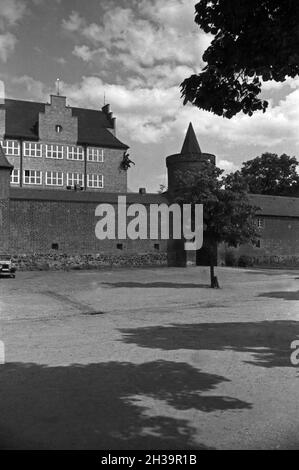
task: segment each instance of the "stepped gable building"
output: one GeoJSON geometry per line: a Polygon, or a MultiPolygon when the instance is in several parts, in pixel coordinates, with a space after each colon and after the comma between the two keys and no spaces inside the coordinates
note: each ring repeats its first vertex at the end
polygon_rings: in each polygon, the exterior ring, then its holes
{"type": "Polygon", "coordinates": [[[40,103],[9,99],[5,99],[0,106],[0,142],[9,161],[14,167],[11,177],[11,186],[16,187],[50,189],[82,188],[89,191],[103,191],[114,192],[127,190],[127,181],[126,172],[120,170],[120,163],[128,146],[119,141],[116,136],[116,121],[107,104],[100,110],[86,109],[66,106],[66,97],[58,95],[51,95],[49,103],[40,103]]]}
{"type": "MultiPolygon", "coordinates": [[[[96,267],[117,265],[161,265],[184,266],[191,264],[205,265],[208,261],[205,255],[205,245],[196,253],[185,252],[183,240],[163,240],[159,233],[157,240],[126,239],[100,240],[94,235],[97,222],[96,209],[100,203],[109,203],[114,207],[117,221],[118,215],[118,196],[126,195],[127,204],[142,203],[149,210],[150,204],[171,204],[173,192],[182,173],[186,175],[189,170],[200,172],[204,161],[217,162],[214,155],[202,152],[191,124],[190,124],[180,153],[166,157],[169,190],[163,194],[127,193],[127,173],[120,166],[127,146],[118,140],[115,134],[115,121],[107,105],[100,111],[67,107],[65,96],[51,96],[50,104],[46,104],[12,100],[5,100],[0,106],[0,185],[0,251],[10,252],[18,269],[62,269],[96,267]],[[76,186],[84,189],[80,191],[67,190],[76,186]]],[[[256,220],[262,234],[258,246],[245,245],[233,251],[237,257],[244,255],[249,256],[258,264],[292,265],[299,266],[299,198],[249,195],[253,205],[261,207],[256,220]]],[[[224,263],[227,252],[231,249],[223,245],[218,248],[218,264],[224,263]]]]}

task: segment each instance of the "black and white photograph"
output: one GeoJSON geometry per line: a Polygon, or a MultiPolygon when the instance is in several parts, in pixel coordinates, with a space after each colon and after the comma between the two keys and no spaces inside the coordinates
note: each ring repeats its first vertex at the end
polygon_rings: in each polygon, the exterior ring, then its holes
{"type": "Polygon", "coordinates": [[[92,451],[98,467],[112,465],[133,468],[143,465],[207,466],[212,451],[299,450],[299,1],[291,0],[0,0],[0,451],[71,451],[92,451]]]}

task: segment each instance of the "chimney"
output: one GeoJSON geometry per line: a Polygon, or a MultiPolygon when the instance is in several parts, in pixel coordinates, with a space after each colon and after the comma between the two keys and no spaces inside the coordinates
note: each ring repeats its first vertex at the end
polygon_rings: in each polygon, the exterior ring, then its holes
{"type": "Polygon", "coordinates": [[[5,134],[5,90],[5,86],[3,81],[1,79],[0,81],[0,138],[3,139],[5,134]]]}

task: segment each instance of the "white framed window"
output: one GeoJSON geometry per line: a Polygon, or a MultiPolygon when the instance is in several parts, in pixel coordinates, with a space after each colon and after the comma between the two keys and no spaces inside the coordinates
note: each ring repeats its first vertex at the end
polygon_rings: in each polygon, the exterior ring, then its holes
{"type": "Polygon", "coordinates": [[[104,186],[104,179],[103,175],[95,174],[88,174],[87,177],[87,186],[90,188],[103,188],[104,186]]]}
{"type": "Polygon", "coordinates": [[[14,140],[3,140],[5,141],[1,141],[1,143],[3,150],[7,157],[8,156],[19,156],[20,154],[20,144],[18,141],[14,140]]]}
{"type": "Polygon", "coordinates": [[[94,147],[88,147],[87,152],[87,161],[94,162],[103,162],[104,160],[104,150],[100,148],[94,147]]]}
{"type": "Polygon", "coordinates": [[[59,171],[47,171],[46,174],[46,185],[51,186],[62,186],[63,184],[63,173],[59,171]]]}
{"type": "Polygon", "coordinates": [[[257,217],[257,227],[260,228],[264,228],[264,219],[259,217],[258,219],[257,217]]]}
{"type": "Polygon", "coordinates": [[[64,151],[63,145],[49,144],[46,146],[46,154],[47,158],[59,159],[63,159],[64,151]]]}
{"type": "Polygon", "coordinates": [[[78,160],[82,161],[84,160],[84,156],[83,147],[69,146],[67,148],[67,159],[72,160],[78,160]]]}
{"type": "Polygon", "coordinates": [[[18,169],[13,169],[13,170],[10,176],[10,183],[13,184],[19,184],[20,182],[20,170],[18,169]]]}
{"type": "Polygon", "coordinates": [[[41,185],[42,183],[42,172],[38,170],[24,170],[24,184],[28,184],[41,185]]]}
{"type": "Polygon", "coordinates": [[[24,156],[27,157],[42,157],[42,144],[31,142],[24,142],[23,147],[24,156]]]}
{"type": "Polygon", "coordinates": [[[67,186],[71,186],[74,187],[75,185],[82,186],[83,186],[84,176],[83,174],[79,173],[67,173],[67,186]]]}

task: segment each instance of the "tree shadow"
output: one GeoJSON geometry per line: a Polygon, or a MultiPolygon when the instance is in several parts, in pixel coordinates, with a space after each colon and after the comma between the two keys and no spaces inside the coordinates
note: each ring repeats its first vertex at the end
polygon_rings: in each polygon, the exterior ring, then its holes
{"type": "Polygon", "coordinates": [[[277,291],[261,293],[257,296],[261,297],[274,298],[275,298],[287,300],[289,301],[294,300],[299,300],[299,290],[297,291],[277,291]]]}
{"type": "Polygon", "coordinates": [[[108,283],[106,282],[101,285],[103,285],[115,288],[176,288],[174,289],[181,288],[209,288],[211,287],[207,284],[191,283],[182,283],[160,282],[149,282],[145,283],[133,282],[122,282],[108,283]]]}
{"type": "Polygon", "coordinates": [[[276,268],[263,268],[259,268],[253,269],[255,268],[248,270],[247,269],[246,274],[252,275],[256,275],[275,276],[280,276],[284,274],[286,274],[285,271],[287,271],[287,275],[288,274],[292,274],[288,272],[290,270],[287,268],[280,268],[282,269],[276,268]]]}
{"type": "Polygon", "coordinates": [[[299,335],[299,322],[289,320],[285,321],[275,321],[249,322],[238,322],[187,324],[173,324],[169,326],[158,326],[120,330],[123,335],[122,342],[136,344],[140,347],[167,350],[189,349],[194,350],[230,350],[249,353],[253,355],[253,360],[244,362],[258,366],[269,367],[291,367],[290,356],[292,352],[290,345],[299,335]]]}
{"type": "Polygon", "coordinates": [[[169,411],[165,412],[161,407],[161,400],[167,405],[179,410],[193,409],[205,411],[251,408],[250,404],[231,397],[219,396],[205,396],[201,393],[211,391],[226,379],[221,376],[205,373],[185,363],[170,362],[161,360],[140,364],[125,362],[112,362],[84,365],[77,364],[66,367],[50,367],[33,364],[12,363],[0,366],[0,449],[98,449],[201,449],[208,448],[196,441],[196,430],[187,419],[174,418],[169,411]],[[154,415],[147,412],[146,403],[147,399],[156,400],[154,415]]]}

